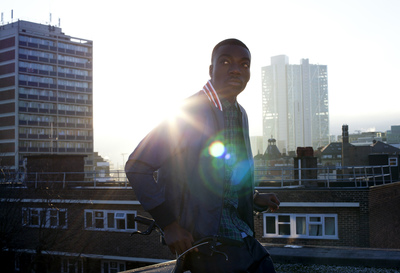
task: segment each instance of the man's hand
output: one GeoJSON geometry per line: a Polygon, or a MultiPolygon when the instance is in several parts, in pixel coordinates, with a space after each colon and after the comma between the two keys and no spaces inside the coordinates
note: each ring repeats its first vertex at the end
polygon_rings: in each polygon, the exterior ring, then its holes
{"type": "Polygon", "coordinates": [[[194,241],[192,236],[191,233],[184,229],[175,221],[164,228],[164,235],[165,241],[168,246],[173,254],[177,253],[180,254],[192,247],[192,244],[194,241]]]}
{"type": "Polygon", "coordinates": [[[254,197],[254,203],[259,206],[264,207],[268,206],[272,213],[279,209],[280,202],[276,195],[273,193],[256,193],[254,197]]]}

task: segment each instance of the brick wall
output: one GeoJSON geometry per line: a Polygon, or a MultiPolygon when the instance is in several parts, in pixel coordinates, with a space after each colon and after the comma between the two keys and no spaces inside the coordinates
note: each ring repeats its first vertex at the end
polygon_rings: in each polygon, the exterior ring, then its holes
{"type": "MultiPolygon", "coordinates": [[[[137,201],[133,190],[109,189],[90,190],[86,189],[57,189],[53,190],[17,189],[11,189],[6,192],[8,198],[22,198],[43,200],[35,203],[15,202],[20,207],[54,206],[68,209],[68,229],[60,230],[29,228],[24,227],[16,231],[16,235],[12,242],[15,248],[24,249],[36,249],[40,238],[44,238],[50,243],[42,246],[46,249],[76,253],[164,259],[174,259],[168,248],[160,243],[159,235],[155,233],[150,236],[135,235],[131,237],[129,232],[117,232],[84,230],[84,209],[114,210],[136,210],[138,215],[149,216],[140,205],[130,204],[82,203],[66,202],[62,203],[52,202],[53,199],[70,200],[115,200],[137,201]]],[[[331,246],[369,247],[386,248],[399,248],[400,237],[396,229],[400,226],[400,183],[379,186],[368,189],[279,189],[273,190],[282,202],[340,202],[359,203],[359,207],[281,207],[278,213],[309,213],[338,214],[338,231],[339,239],[333,240],[271,238],[263,238],[263,215],[255,216],[255,225],[256,237],[261,243],[331,246]]],[[[5,198],[5,191],[1,191],[0,197],[5,198]]],[[[22,213],[18,212],[16,217],[22,217],[22,213]]],[[[138,226],[141,231],[147,227],[138,226]]],[[[17,221],[22,224],[22,218],[17,221]]]]}
{"type": "Polygon", "coordinates": [[[400,249],[400,235],[399,231],[400,223],[400,182],[372,187],[369,194],[370,204],[369,202],[370,224],[370,233],[371,247],[382,248],[393,248],[400,249]]]}
{"type": "MultiPolygon", "coordinates": [[[[68,212],[68,228],[64,230],[63,229],[35,228],[22,227],[16,235],[12,243],[14,248],[19,249],[36,249],[40,245],[46,250],[74,253],[121,256],[126,257],[164,259],[174,259],[167,246],[161,245],[159,233],[153,232],[150,236],[136,235],[131,236],[131,232],[120,232],[89,230],[85,230],[84,225],[84,213],[85,209],[97,210],[136,210],[138,215],[150,217],[143,209],[140,205],[128,204],[103,204],[91,203],[87,204],[72,202],[68,200],[95,200],[114,201],[118,200],[137,201],[133,190],[109,189],[94,190],[56,189],[43,190],[33,189],[26,189],[24,190],[14,190],[9,192],[8,198],[34,199],[41,201],[32,203],[18,201],[14,204],[20,208],[18,213],[14,216],[20,219],[16,221],[22,224],[22,207],[66,208],[68,212]],[[63,204],[53,200],[64,200],[63,204]]],[[[146,226],[137,225],[139,230],[145,230],[146,226]]],[[[4,193],[0,194],[0,198],[5,198],[4,193]]]]}

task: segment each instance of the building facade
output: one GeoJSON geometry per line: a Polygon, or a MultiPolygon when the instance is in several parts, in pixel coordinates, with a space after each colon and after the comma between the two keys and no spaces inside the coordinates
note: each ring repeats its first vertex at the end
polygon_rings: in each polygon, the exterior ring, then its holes
{"type": "MultiPolygon", "coordinates": [[[[92,41],[73,37],[64,34],[61,28],[24,21],[18,21],[0,27],[0,166],[16,170],[20,169],[24,165],[23,160],[26,155],[39,154],[78,154],[92,156],[93,152],[93,106],[92,49],[93,45],[92,41]]],[[[90,160],[85,163],[91,165],[90,160]]]]}
{"type": "Polygon", "coordinates": [[[315,149],[329,144],[329,120],[327,66],[323,65],[310,64],[308,59],[302,59],[300,65],[290,65],[288,57],[284,55],[271,57],[271,65],[262,68],[262,94],[263,130],[264,142],[273,136],[277,141],[277,145],[280,151],[287,154],[291,151],[295,151],[297,147],[305,147],[310,146],[315,149]]]}
{"type": "Polygon", "coordinates": [[[252,151],[253,156],[255,156],[259,154],[263,154],[265,150],[264,148],[263,137],[264,136],[250,136],[251,149],[252,151]]]}
{"type": "Polygon", "coordinates": [[[391,128],[391,130],[388,130],[386,134],[387,134],[387,143],[392,144],[400,144],[400,125],[392,125],[391,128]]]}

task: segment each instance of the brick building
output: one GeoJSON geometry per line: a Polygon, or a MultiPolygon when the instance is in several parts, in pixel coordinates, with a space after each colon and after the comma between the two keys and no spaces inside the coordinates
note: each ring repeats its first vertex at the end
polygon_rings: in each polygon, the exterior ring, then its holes
{"type": "Polygon", "coordinates": [[[255,217],[257,239],[264,243],[300,245],[337,246],[375,248],[400,248],[400,236],[396,230],[400,223],[400,182],[388,184],[361,188],[345,188],[281,189],[274,189],[282,203],[278,211],[274,213],[265,213],[255,217]]]}
{"type": "MultiPolygon", "coordinates": [[[[142,236],[138,235],[130,236],[133,231],[146,229],[132,220],[135,215],[146,215],[136,198],[132,189],[125,187],[104,188],[80,187],[70,188],[68,184],[64,187],[44,188],[4,187],[1,192],[1,215],[8,215],[2,236],[2,263],[7,268],[6,272],[27,272],[34,268],[40,272],[115,272],[173,259],[175,259],[166,246],[161,246],[159,235],[142,236]]],[[[370,248],[400,248],[400,236],[396,230],[400,223],[400,182],[369,187],[357,188],[277,188],[273,190],[279,197],[282,203],[278,212],[255,215],[256,238],[262,243],[275,244],[361,247],[370,248]]],[[[271,191],[271,189],[260,189],[260,191],[271,191]]]]}
{"type": "MultiPolygon", "coordinates": [[[[75,171],[83,171],[83,156],[34,155],[27,158],[27,173],[22,184],[20,179],[11,180],[12,176],[0,176],[0,205],[1,225],[0,233],[2,272],[73,272],[80,273],[97,272],[108,273],[122,271],[175,258],[166,246],[161,245],[159,235],[155,233],[149,236],[131,235],[134,231],[147,229],[133,221],[136,215],[149,216],[142,208],[127,181],[103,181],[84,175],[76,175],[75,171]],[[62,170],[59,166],[63,160],[68,160],[69,170],[62,170]],[[42,163],[51,161],[54,165],[42,163]],[[74,176],[62,172],[72,172],[74,176]],[[60,169],[60,173],[55,173],[56,169],[60,169]]],[[[325,176],[328,181],[322,181],[318,169],[310,175],[306,171],[299,176],[299,169],[286,170],[290,174],[290,186],[273,182],[268,188],[266,181],[257,189],[262,192],[276,192],[281,202],[280,209],[274,213],[265,212],[255,216],[255,225],[256,237],[261,243],[284,245],[338,246],[372,248],[400,248],[400,236],[397,230],[400,223],[400,181],[393,178],[392,172],[388,173],[378,173],[378,178],[372,177],[370,172],[361,172],[359,176],[337,176],[337,181],[325,176]],[[302,183],[302,179],[312,177],[316,178],[315,182],[302,183]]],[[[272,172],[269,176],[275,180],[283,175],[272,172]]],[[[399,165],[385,168],[385,172],[397,169],[399,165]]],[[[305,161],[314,157],[305,154],[305,161]]]]}
{"type": "Polygon", "coordinates": [[[3,250],[8,249],[1,254],[3,265],[7,264],[5,272],[29,272],[33,268],[38,272],[115,272],[172,259],[174,258],[166,247],[160,245],[159,235],[153,234],[149,236],[131,235],[138,228],[138,224],[133,220],[136,215],[147,215],[143,211],[132,190],[128,188],[88,189],[68,188],[68,184],[65,189],[58,187],[44,189],[32,188],[7,188],[1,191],[1,209],[2,215],[7,215],[6,233],[2,234],[3,250]]]}

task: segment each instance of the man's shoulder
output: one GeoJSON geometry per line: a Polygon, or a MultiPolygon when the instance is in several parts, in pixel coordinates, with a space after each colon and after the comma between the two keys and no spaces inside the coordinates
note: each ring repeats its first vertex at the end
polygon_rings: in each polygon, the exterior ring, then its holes
{"type": "Polygon", "coordinates": [[[210,108],[210,103],[207,97],[202,90],[198,92],[185,99],[182,106],[182,110],[186,112],[195,113],[199,111],[205,111],[205,110],[210,108]]]}
{"type": "Polygon", "coordinates": [[[247,115],[246,111],[242,105],[238,103],[237,104],[240,110],[243,114],[247,115]]]}

